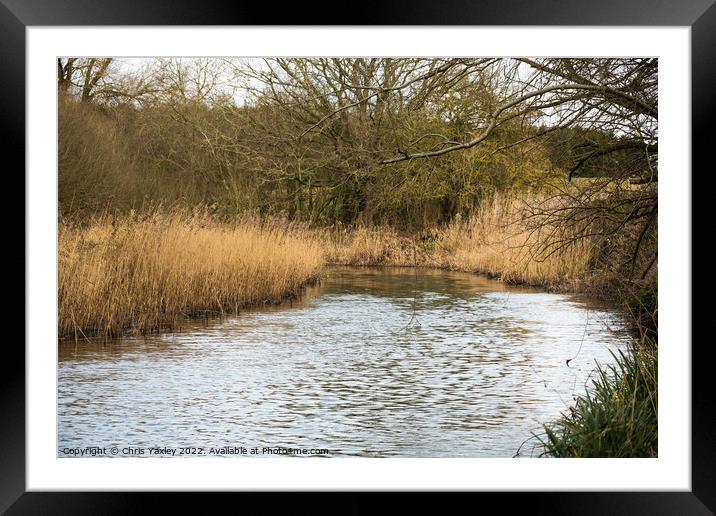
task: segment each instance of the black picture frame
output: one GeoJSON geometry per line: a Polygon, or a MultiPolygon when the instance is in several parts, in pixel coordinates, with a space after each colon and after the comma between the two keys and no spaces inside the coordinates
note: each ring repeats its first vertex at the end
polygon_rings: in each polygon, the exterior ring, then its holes
{"type": "MultiPolygon", "coordinates": [[[[428,0],[384,2],[329,20],[328,15],[337,13],[335,6],[312,5],[309,10],[304,3],[287,4],[226,2],[181,0],[112,0],[100,1],[66,0],[0,0],[0,140],[6,148],[6,156],[17,157],[19,167],[25,163],[25,31],[28,26],[103,25],[275,25],[304,23],[314,25],[528,25],[691,26],[692,92],[692,152],[694,167],[707,163],[709,147],[713,146],[708,129],[715,113],[716,98],[712,86],[716,71],[716,6],[713,0],[685,0],[669,2],[654,0],[530,0],[434,1],[428,0]]],[[[496,498],[514,511],[516,501],[532,512],[562,514],[712,514],[716,507],[716,454],[714,450],[714,404],[709,393],[710,344],[709,339],[681,345],[691,345],[692,361],[692,492],[587,492],[483,493],[484,498],[496,498]]],[[[8,341],[0,387],[0,512],[11,514],[96,514],[133,511],[147,507],[147,494],[133,493],[26,492],[25,405],[25,352],[8,341]]],[[[362,512],[373,508],[372,504],[353,493],[342,512],[362,512]]],[[[186,498],[180,493],[162,495],[162,503],[177,502],[186,507],[186,498]]],[[[425,507],[422,496],[416,495],[411,501],[425,507]]],[[[455,497],[451,503],[463,503],[462,497],[455,497]]]]}

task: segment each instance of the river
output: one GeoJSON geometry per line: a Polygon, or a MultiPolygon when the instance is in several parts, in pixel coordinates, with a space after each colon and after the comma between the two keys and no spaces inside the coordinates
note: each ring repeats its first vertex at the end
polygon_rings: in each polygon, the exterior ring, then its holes
{"type": "Polygon", "coordinates": [[[301,299],[215,321],[192,321],[178,333],[105,340],[58,343],[58,457],[76,456],[87,447],[101,447],[102,456],[153,456],[168,456],[209,456],[282,457],[291,456],[428,457],[513,457],[522,444],[521,455],[535,454],[532,433],[561,414],[583,390],[596,363],[614,363],[610,352],[625,348],[628,338],[617,311],[587,298],[512,287],[477,275],[429,269],[331,268],[320,285],[309,288],[301,299]]]}

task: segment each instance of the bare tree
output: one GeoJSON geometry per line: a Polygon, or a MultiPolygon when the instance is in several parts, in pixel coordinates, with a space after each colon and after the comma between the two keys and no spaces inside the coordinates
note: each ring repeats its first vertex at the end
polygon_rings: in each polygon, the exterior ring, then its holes
{"type": "Polygon", "coordinates": [[[64,94],[74,94],[82,103],[108,104],[126,102],[139,102],[149,95],[158,93],[160,90],[152,67],[148,67],[132,72],[121,70],[115,66],[117,61],[112,58],[58,58],[58,90],[64,94]]]}

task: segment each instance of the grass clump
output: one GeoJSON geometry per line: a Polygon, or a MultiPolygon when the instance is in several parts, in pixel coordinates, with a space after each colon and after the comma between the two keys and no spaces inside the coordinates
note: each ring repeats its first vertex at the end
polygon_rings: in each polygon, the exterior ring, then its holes
{"type": "Polygon", "coordinates": [[[580,458],[591,457],[657,457],[658,451],[657,348],[653,341],[646,339],[628,353],[618,352],[615,365],[597,368],[591,385],[584,396],[578,397],[574,406],[558,420],[544,427],[544,435],[537,436],[544,448],[543,456],[580,458]]]}

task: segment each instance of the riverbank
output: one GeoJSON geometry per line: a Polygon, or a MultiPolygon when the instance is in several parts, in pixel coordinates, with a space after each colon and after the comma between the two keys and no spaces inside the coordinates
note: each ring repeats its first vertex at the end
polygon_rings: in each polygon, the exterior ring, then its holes
{"type": "Polygon", "coordinates": [[[392,228],[313,228],[283,220],[258,221],[244,218],[237,221],[218,220],[206,210],[180,211],[159,210],[146,214],[108,215],[62,220],[59,233],[59,334],[62,339],[94,335],[114,336],[126,332],[135,334],[178,329],[185,317],[234,313],[244,307],[277,302],[297,294],[303,286],[317,278],[323,265],[402,266],[431,267],[482,274],[506,282],[564,291],[596,291],[590,287],[589,250],[584,240],[576,240],[546,255],[551,231],[533,231],[521,222],[521,204],[501,196],[464,221],[457,220],[447,226],[417,235],[402,234],[392,228]]]}
{"type": "Polygon", "coordinates": [[[577,231],[549,225],[526,213],[531,206],[526,202],[503,195],[495,197],[465,220],[458,218],[446,226],[414,235],[402,234],[390,227],[366,228],[331,232],[326,241],[326,259],[329,264],[368,266],[422,266],[482,274],[508,283],[538,287],[551,291],[587,293],[600,296],[608,291],[612,277],[605,273],[595,274],[591,267],[593,251],[589,239],[577,238],[577,231]]]}
{"type": "Polygon", "coordinates": [[[132,214],[120,216],[100,215],[87,219],[65,219],[60,223],[59,246],[59,337],[80,337],[86,335],[113,335],[177,329],[186,316],[231,313],[248,306],[275,303],[297,294],[303,286],[317,278],[323,265],[432,267],[481,274],[507,283],[533,286],[551,291],[586,293],[603,297],[613,291],[613,276],[591,270],[592,250],[588,239],[579,239],[565,229],[541,224],[531,225],[526,202],[499,195],[468,218],[418,234],[401,233],[392,227],[316,228],[279,219],[260,221],[245,218],[228,222],[211,216],[207,210],[181,211],[159,210],[143,215],[132,214]]]}

